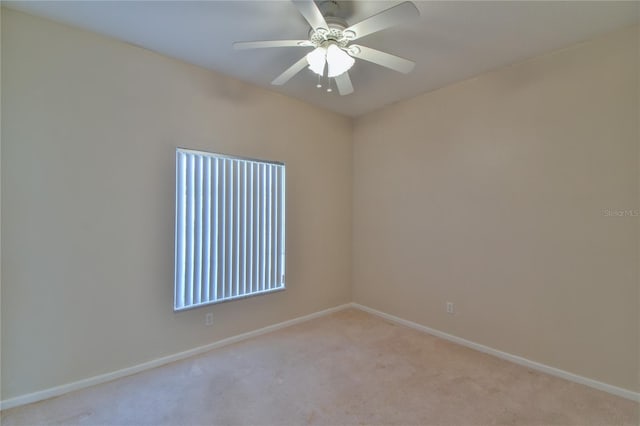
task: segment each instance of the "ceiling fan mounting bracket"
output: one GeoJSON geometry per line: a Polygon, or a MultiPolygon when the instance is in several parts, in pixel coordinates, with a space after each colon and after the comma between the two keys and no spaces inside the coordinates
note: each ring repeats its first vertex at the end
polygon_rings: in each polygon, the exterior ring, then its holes
{"type": "Polygon", "coordinates": [[[317,2],[317,6],[321,13],[325,18],[329,17],[333,17],[342,16],[341,11],[341,5],[338,1],[334,0],[325,0],[317,2]]]}

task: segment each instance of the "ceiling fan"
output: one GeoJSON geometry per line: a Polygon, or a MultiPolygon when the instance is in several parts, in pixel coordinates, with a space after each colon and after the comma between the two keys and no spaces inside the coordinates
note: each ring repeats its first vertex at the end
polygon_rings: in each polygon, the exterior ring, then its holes
{"type": "MultiPolygon", "coordinates": [[[[403,73],[409,73],[416,64],[412,61],[374,49],[351,43],[357,39],[399,24],[409,19],[419,17],[420,13],[412,2],[406,1],[380,12],[358,23],[349,26],[344,19],[334,16],[329,12],[324,15],[313,0],[291,0],[310,25],[308,40],[282,40],[234,42],[233,47],[237,50],[279,47],[304,47],[313,49],[272,81],[272,85],[283,85],[307,66],[319,76],[317,87],[322,87],[321,79],[326,77],[328,84],[327,92],[332,92],[330,81],[333,77],[340,95],[348,95],[354,91],[348,72],[357,58],[403,73]]],[[[336,1],[328,1],[320,4],[330,3],[335,7],[336,1]]]]}

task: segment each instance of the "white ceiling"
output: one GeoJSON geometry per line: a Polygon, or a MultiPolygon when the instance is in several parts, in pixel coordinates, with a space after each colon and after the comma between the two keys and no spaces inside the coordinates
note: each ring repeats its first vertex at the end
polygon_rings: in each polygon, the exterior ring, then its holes
{"type": "MultiPolygon", "coordinates": [[[[481,73],[581,41],[638,22],[640,2],[584,1],[415,1],[422,17],[403,26],[393,28],[360,39],[357,43],[414,60],[417,65],[410,74],[405,75],[358,60],[350,73],[356,93],[344,97],[315,88],[317,76],[305,69],[282,87],[270,86],[271,81],[308,51],[304,48],[282,48],[234,51],[231,42],[240,41],[307,38],[308,25],[290,1],[160,1],[2,2],[9,7],[93,31],[232,76],[349,116],[357,116],[391,103],[414,96],[481,73]]],[[[342,16],[351,24],[400,2],[378,1],[340,2],[342,16]]]]}

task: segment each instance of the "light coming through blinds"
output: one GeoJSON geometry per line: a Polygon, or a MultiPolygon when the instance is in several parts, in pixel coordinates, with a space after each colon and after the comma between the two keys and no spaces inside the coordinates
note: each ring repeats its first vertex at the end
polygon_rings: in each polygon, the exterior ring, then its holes
{"type": "Polygon", "coordinates": [[[238,158],[177,148],[176,156],[175,279],[174,311],[285,289],[285,164],[238,158]]]}

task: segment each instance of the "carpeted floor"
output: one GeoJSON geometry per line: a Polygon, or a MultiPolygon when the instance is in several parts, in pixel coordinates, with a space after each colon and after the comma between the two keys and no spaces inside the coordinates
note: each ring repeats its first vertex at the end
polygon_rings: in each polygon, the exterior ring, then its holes
{"type": "Polygon", "coordinates": [[[594,425],[637,425],[639,413],[636,403],[516,365],[380,319],[357,310],[347,310],[209,352],[203,355],[49,400],[8,410],[2,413],[2,426],[48,424],[105,425],[300,425],[309,424],[340,425],[594,425]]]}

